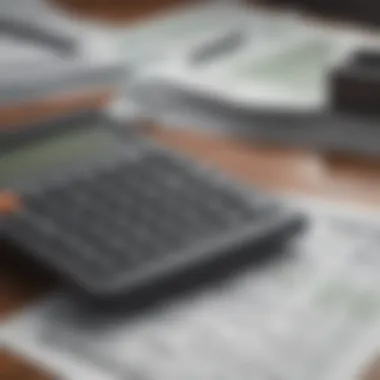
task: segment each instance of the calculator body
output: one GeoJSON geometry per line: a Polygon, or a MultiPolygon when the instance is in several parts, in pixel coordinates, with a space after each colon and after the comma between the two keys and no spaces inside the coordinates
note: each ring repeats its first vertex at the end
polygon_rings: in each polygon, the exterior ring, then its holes
{"type": "Polygon", "coordinates": [[[258,193],[254,194],[217,173],[133,133],[96,111],[53,123],[25,128],[23,132],[2,136],[0,172],[1,188],[16,195],[19,200],[17,207],[2,218],[2,235],[5,240],[34,260],[57,273],[65,280],[92,296],[103,298],[137,294],[141,291],[156,294],[158,288],[175,289],[172,285],[198,283],[203,276],[209,280],[216,271],[231,271],[232,265],[270,255],[268,246],[282,244],[292,237],[303,226],[303,217],[296,212],[289,210],[270,197],[258,193]]]}

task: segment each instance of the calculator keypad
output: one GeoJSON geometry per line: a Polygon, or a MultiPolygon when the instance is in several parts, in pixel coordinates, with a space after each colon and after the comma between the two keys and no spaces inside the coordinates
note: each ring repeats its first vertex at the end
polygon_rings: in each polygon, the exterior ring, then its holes
{"type": "Polygon", "coordinates": [[[186,247],[194,245],[202,241],[240,228],[250,222],[254,221],[260,209],[235,189],[210,178],[181,159],[174,159],[162,153],[148,153],[137,160],[119,160],[90,174],[51,184],[42,191],[31,195],[25,199],[26,205],[25,209],[11,218],[8,224],[8,231],[12,238],[26,247],[32,247],[37,254],[52,262],[58,262],[67,267],[76,267],[75,270],[93,278],[106,279],[110,276],[122,276],[149,263],[161,260],[164,256],[177,255],[185,251],[186,247]]]}

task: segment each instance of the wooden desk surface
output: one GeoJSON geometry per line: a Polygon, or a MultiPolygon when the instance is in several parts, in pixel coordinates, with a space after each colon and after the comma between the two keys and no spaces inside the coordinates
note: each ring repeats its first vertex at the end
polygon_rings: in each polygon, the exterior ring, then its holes
{"type": "MultiPolygon", "coordinates": [[[[167,130],[155,126],[146,133],[167,145],[192,155],[202,161],[214,164],[239,179],[271,189],[279,191],[294,192],[343,202],[367,205],[371,207],[380,207],[380,160],[359,159],[337,154],[322,155],[317,152],[258,145],[214,136],[191,132],[167,130]]],[[[5,259],[0,255],[0,320],[5,318],[52,287],[53,281],[46,273],[23,267],[17,258],[5,259]]],[[[103,90],[95,94],[84,94],[80,99],[67,96],[32,105],[25,105],[23,110],[15,109],[0,110],[0,124],[2,120],[19,122],[21,116],[28,120],[48,114],[56,113],[63,109],[95,102],[101,104],[108,96],[103,90]]],[[[5,351],[0,349],[0,380],[18,379],[41,380],[54,378],[47,374],[5,351]]],[[[378,367],[371,367],[365,379],[380,380],[378,367]]]]}

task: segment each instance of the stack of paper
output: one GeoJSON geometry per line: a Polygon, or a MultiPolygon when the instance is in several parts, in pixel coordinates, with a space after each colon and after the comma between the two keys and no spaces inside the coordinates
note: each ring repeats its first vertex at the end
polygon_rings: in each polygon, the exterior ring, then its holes
{"type": "Polygon", "coordinates": [[[0,104],[5,105],[10,103],[27,101],[41,98],[66,91],[71,92],[107,86],[115,87],[125,75],[125,69],[124,65],[100,49],[102,38],[98,38],[100,33],[98,25],[91,26],[71,18],[48,3],[41,0],[13,0],[1,2],[0,28],[3,32],[0,41],[0,104]],[[95,40],[99,41],[98,46],[90,43],[95,40]]]}

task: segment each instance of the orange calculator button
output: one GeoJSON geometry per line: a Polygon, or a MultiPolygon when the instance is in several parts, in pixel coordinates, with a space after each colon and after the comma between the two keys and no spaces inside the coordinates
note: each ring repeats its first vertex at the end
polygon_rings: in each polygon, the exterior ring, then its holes
{"type": "Polygon", "coordinates": [[[21,200],[19,196],[13,192],[11,191],[0,191],[0,215],[5,215],[10,214],[20,209],[21,207],[21,200]]]}

